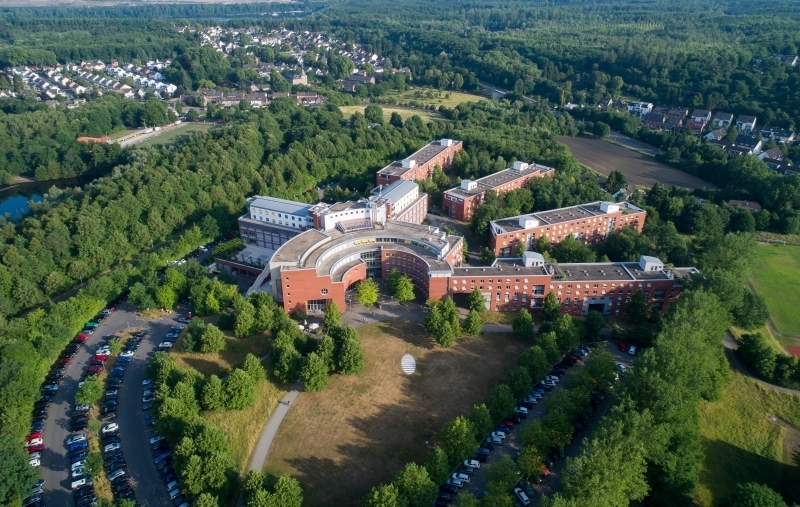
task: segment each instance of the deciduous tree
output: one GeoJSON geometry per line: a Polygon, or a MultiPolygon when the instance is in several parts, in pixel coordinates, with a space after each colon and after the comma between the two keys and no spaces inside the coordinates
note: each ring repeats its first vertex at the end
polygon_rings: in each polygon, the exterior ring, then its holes
{"type": "Polygon", "coordinates": [[[321,391],[327,386],[328,380],[328,369],[327,364],[324,358],[312,351],[306,358],[306,363],[302,369],[300,374],[300,378],[303,383],[305,390],[311,392],[321,391]]]}
{"type": "Polygon", "coordinates": [[[557,320],[560,314],[560,305],[554,291],[550,291],[544,299],[541,313],[542,317],[545,322],[553,322],[557,320]]]}
{"type": "Polygon", "coordinates": [[[475,437],[475,431],[471,423],[465,417],[459,416],[443,428],[441,435],[442,448],[448,457],[451,467],[454,467],[473,453],[477,444],[475,437]]]}
{"type": "Polygon", "coordinates": [[[493,419],[498,421],[507,416],[513,411],[517,403],[509,386],[505,384],[499,384],[493,388],[492,393],[491,391],[488,407],[493,419]]]}
{"type": "Polygon", "coordinates": [[[366,278],[359,282],[356,288],[356,299],[363,305],[369,307],[374,306],[377,302],[379,298],[379,288],[376,282],[370,278],[366,278]]]}
{"type": "Polygon", "coordinates": [[[534,327],[533,320],[530,313],[524,308],[519,311],[513,321],[512,326],[514,336],[519,339],[530,340],[533,338],[534,327]]]}

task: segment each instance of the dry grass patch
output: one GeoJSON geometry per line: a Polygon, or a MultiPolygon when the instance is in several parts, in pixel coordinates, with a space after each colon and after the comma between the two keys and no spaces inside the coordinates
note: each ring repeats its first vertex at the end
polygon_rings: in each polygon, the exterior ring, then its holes
{"type": "Polygon", "coordinates": [[[430,449],[426,443],[436,436],[445,424],[457,416],[468,413],[475,404],[487,402],[491,387],[505,379],[508,370],[516,364],[518,354],[528,345],[505,334],[461,338],[451,350],[436,347],[420,325],[402,319],[387,323],[378,323],[360,328],[358,332],[366,357],[366,370],[357,376],[331,376],[328,387],[320,393],[303,393],[292,406],[270,450],[266,470],[275,474],[288,473],[299,480],[303,487],[307,505],[356,505],[375,484],[388,482],[408,461],[421,461],[430,449]],[[413,355],[417,362],[417,372],[406,376],[400,368],[401,357],[407,353],[413,355]]]}
{"type": "MultiPolygon", "coordinates": [[[[261,357],[267,354],[270,348],[270,340],[268,335],[259,333],[244,339],[237,338],[229,331],[223,331],[226,343],[225,348],[217,353],[183,352],[184,331],[171,350],[170,355],[183,367],[194,369],[207,377],[213,374],[220,376],[228,373],[233,369],[243,364],[248,353],[252,354],[257,357],[261,357]]],[[[213,323],[213,318],[208,320],[213,323]]]]}
{"type": "MultiPolygon", "coordinates": [[[[448,121],[437,113],[430,111],[424,111],[415,109],[398,107],[387,106],[376,104],[382,108],[383,112],[384,121],[388,122],[393,112],[397,112],[405,121],[413,116],[419,116],[423,122],[430,122],[435,120],[444,121],[448,121]]],[[[339,108],[346,120],[354,113],[359,112],[363,114],[366,106],[359,105],[357,106],[340,106],[339,108]]]]}
{"type": "Polygon", "coordinates": [[[285,392],[274,380],[269,378],[256,386],[255,403],[252,407],[242,410],[227,410],[208,413],[204,414],[204,418],[220,428],[228,437],[231,445],[233,458],[243,476],[247,471],[250,457],[256,445],[261,432],[272,413],[285,392]]]}
{"type": "Polygon", "coordinates": [[[453,108],[460,104],[470,102],[477,102],[487,100],[485,96],[453,91],[441,91],[437,89],[427,88],[411,88],[402,92],[394,91],[389,91],[384,98],[391,98],[400,101],[416,101],[428,105],[435,105],[437,108],[442,105],[448,108],[453,108]]]}

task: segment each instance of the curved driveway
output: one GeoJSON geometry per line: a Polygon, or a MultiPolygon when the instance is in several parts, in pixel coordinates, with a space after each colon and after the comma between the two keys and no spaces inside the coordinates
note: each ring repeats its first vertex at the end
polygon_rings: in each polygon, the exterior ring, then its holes
{"type": "Polygon", "coordinates": [[[150,322],[139,319],[130,306],[125,303],[101,323],[89,340],[78,351],[67,368],[57,394],[50,403],[43,431],[45,447],[42,457],[42,474],[45,481],[43,497],[47,505],[61,507],[74,505],[70,489],[69,466],[65,441],[69,434],[70,412],[82,372],[87,368],[94,351],[102,341],[103,336],[113,335],[130,328],[142,327],[150,331],[127,368],[123,384],[120,389],[120,407],[116,421],[120,426],[120,433],[124,454],[137,498],[141,502],[152,507],[172,505],[158,476],[150,453],[147,434],[141,409],[141,382],[148,357],[172,324],[172,319],[150,322]]]}

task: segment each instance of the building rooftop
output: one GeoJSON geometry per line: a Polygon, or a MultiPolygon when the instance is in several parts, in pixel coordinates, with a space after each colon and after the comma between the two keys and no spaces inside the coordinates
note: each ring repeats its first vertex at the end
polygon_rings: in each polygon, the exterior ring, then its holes
{"type": "Polygon", "coordinates": [[[398,180],[384,187],[378,187],[372,191],[372,195],[376,198],[380,194],[380,198],[384,199],[394,205],[399,199],[405,196],[416,188],[418,188],[418,184],[411,180],[398,180]]]}
{"type": "Polygon", "coordinates": [[[309,211],[313,205],[274,197],[264,196],[254,196],[248,200],[248,208],[253,207],[279,212],[301,216],[307,216],[309,211]]]}
{"type": "Polygon", "coordinates": [[[696,268],[666,268],[655,271],[643,271],[640,264],[636,262],[595,263],[554,264],[548,263],[542,266],[534,266],[526,267],[522,258],[497,258],[491,267],[463,267],[453,268],[454,276],[509,276],[513,275],[534,276],[552,276],[552,282],[578,282],[587,281],[626,282],[664,280],[684,277],[697,272],[696,268]]]}
{"type": "MultiPolygon", "coordinates": [[[[427,163],[435,157],[450,147],[461,143],[461,141],[453,140],[444,139],[432,142],[410,155],[405,160],[412,160],[416,162],[415,167],[421,166],[427,163]]],[[[413,168],[411,167],[404,167],[402,161],[395,161],[378,171],[379,174],[401,175],[413,168]]]]}
{"type": "Polygon", "coordinates": [[[370,244],[375,247],[383,245],[391,248],[411,251],[422,257],[428,264],[431,270],[449,270],[453,269],[448,262],[440,258],[440,254],[448,252],[461,240],[461,236],[449,236],[434,227],[390,220],[382,226],[376,224],[370,228],[344,232],[338,229],[332,229],[324,232],[309,230],[292,238],[281,246],[272,258],[272,263],[292,263],[284,269],[298,268],[303,269],[315,267],[322,273],[326,273],[335,262],[351,253],[364,249],[364,244],[370,244]],[[329,256],[320,261],[321,257],[332,249],[337,249],[335,255],[329,256]]]}
{"type": "MultiPolygon", "coordinates": [[[[522,215],[491,221],[492,230],[502,233],[512,232],[527,229],[520,224],[520,218],[525,217],[530,217],[539,222],[536,227],[556,224],[593,217],[606,215],[607,213],[601,209],[602,201],[596,202],[522,215]]],[[[619,206],[620,211],[624,213],[642,213],[645,211],[626,201],[618,203],[608,203],[619,206]]]]}
{"type": "Polygon", "coordinates": [[[531,163],[533,164],[526,164],[523,169],[508,168],[493,174],[488,175],[473,181],[472,189],[466,189],[462,186],[453,188],[445,191],[445,193],[452,194],[464,198],[483,193],[487,191],[501,186],[505,184],[530,175],[536,173],[548,174],[555,170],[550,167],[531,163]]]}

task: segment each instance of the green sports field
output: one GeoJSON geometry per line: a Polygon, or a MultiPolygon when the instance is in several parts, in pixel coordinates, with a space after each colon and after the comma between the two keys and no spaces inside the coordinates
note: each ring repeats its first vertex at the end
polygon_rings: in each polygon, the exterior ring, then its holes
{"type": "Polygon", "coordinates": [[[800,247],[791,245],[761,244],[757,247],[759,255],[757,264],[754,270],[752,281],[757,292],[765,298],[774,324],[780,333],[786,335],[800,335],[800,314],[797,304],[800,299],[800,247]]]}

